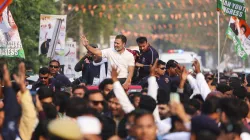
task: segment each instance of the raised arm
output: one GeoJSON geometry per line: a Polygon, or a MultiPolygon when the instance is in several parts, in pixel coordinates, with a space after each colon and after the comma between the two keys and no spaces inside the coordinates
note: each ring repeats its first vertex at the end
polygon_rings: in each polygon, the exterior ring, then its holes
{"type": "Polygon", "coordinates": [[[117,69],[113,67],[112,66],[111,77],[112,75],[113,84],[113,88],[115,96],[118,98],[119,102],[121,105],[125,113],[129,113],[135,109],[135,108],[130,101],[122,86],[118,80],[117,77],[118,76],[117,69]]]}
{"type": "Polygon", "coordinates": [[[21,96],[22,115],[20,120],[19,129],[20,135],[22,139],[31,139],[32,134],[34,129],[36,120],[37,120],[35,107],[33,103],[31,95],[28,89],[26,88],[25,83],[25,65],[23,62],[19,64],[19,69],[18,76],[14,74],[14,78],[17,84],[19,85],[20,89],[19,93],[21,96]]]}
{"type": "Polygon", "coordinates": [[[94,48],[89,45],[89,41],[87,39],[83,34],[81,37],[81,39],[82,45],[89,51],[95,55],[102,57],[102,53],[101,50],[94,48]]]}

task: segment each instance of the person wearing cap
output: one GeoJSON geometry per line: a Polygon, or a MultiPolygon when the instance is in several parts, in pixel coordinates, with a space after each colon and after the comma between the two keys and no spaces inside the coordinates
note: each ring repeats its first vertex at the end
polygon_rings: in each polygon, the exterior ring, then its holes
{"type": "Polygon", "coordinates": [[[92,61],[87,65],[85,66],[85,70],[82,77],[83,81],[81,82],[84,83],[86,85],[96,85],[96,86],[100,84],[105,78],[106,80],[107,74],[107,70],[108,66],[107,59],[97,55],[92,54],[92,57],[93,61],[92,61]]]}
{"type": "Polygon", "coordinates": [[[140,54],[138,62],[134,65],[138,68],[139,68],[139,74],[138,79],[141,79],[149,75],[150,69],[150,65],[154,65],[153,64],[158,57],[159,59],[159,55],[158,53],[148,42],[146,37],[138,37],[136,40],[136,41],[138,45],[140,50],[140,54]]]}
{"type": "Polygon", "coordinates": [[[101,131],[101,123],[96,117],[88,116],[82,116],[77,118],[77,122],[79,126],[84,139],[91,140],[101,140],[101,135],[100,137],[101,131]]]}
{"type": "Polygon", "coordinates": [[[81,140],[83,136],[82,136],[80,127],[77,122],[69,119],[58,119],[51,121],[48,126],[48,130],[50,134],[50,140],[81,140]]]}
{"type": "Polygon", "coordinates": [[[112,67],[114,67],[118,68],[119,72],[119,73],[118,77],[120,82],[123,84],[123,88],[127,90],[131,84],[133,75],[135,62],[133,54],[128,51],[125,47],[127,40],[127,38],[123,35],[117,35],[115,39],[114,46],[114,48],[110,48],[102,50],[96,49],[90,46],[86,37],[83,35],[82,37],[81,35],[81,40],[82,44],[87,50],[91,52],[95,55],[108,59],[108,70],[107,77],[109,78],[111,77],[111,73],[112,67]]]}

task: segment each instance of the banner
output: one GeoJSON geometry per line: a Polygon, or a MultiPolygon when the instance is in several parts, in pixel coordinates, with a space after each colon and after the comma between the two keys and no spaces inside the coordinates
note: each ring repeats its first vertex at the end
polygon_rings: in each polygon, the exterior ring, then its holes
{"type": "Polygon", "coordinates": [[[77,50],[76,42],[71,41],[67,41],[65,46],[65,50],[64,54],[65,52],[64,58],[65,64],[64,68],[64,72],[65,76],[67,76],[69,78],[75,78],[76,76],[76,71],[75,73],[74,68],[77,62],[76,56],[77,50]]]}
{"type": "Polygon", "coordinates": [[[229,26],[226,32],[226,35],[231,39],[232,39],[235,46],[235,50],[239,56],[243,58],[243,59],[247,58],[247,57],[250,53],[250,29],[245,20],[241,19],[239,19],[236,17],[231,17],[229,22],[229,26]]]}
{"type": "Polygon", "coordinates": [[[0,14],[0,57],[14,57],[25,58],[24,49],[23,51],[21,40],[19,34],[17,25],[16,25],[11,13],[8,9],[8,7],[2,12],[4,13],[0,14]]]}
{"type": "Polygon", "coordinates": [[[0,14],[4,11],[6,7],[12,3],[12,0],[0,0],[0,14]]]}
{"type": "Polygon", "coordinates": [[[58,60],[62,66],[63,64],[64,66],[64,49],[65,45],[66,29],[66,15],[47,15],[41,14],[40,17],[40,27],[39,46],[39,54],[47,55],[48,56],[52,56],[51,59],[58,60]],[[53,53],[53,54],[48,55],[48,52],[53,53]],[[60,24],[58,24],[58,21],[60,21],[60,24]]]}
{"type": "Polygon", "coordinates": [[[245,1],[243,0],[217,0],[217,10],[221,11],[226,14],[231,16],[235,16],[241,19],[247,20],[246,19],[246,12],[245,1]]]}

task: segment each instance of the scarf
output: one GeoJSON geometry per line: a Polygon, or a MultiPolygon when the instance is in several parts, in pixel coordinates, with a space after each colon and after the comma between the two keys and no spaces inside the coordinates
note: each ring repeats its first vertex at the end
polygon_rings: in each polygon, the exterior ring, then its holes
{"type": "Polygon", "coordinates": [[[100,73],[99,76],[100,74],[99,78],[99,82],[101,83],[105,78],[106,80],[107,75],[106,74],[105,62],[107,62],[107,59],[105,58],[103,58],[101,62],[97,63],[96,64],[93,60],[93,65],[96,66],[100,66],[100,73]]]}

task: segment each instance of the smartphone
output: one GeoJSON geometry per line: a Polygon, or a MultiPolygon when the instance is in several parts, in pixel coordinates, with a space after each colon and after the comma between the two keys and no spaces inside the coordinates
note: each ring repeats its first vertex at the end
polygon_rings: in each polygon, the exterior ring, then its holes
{"type": "Polygon", "coordinates": [[[173,102],[180,103],[180,97],[178,93],[170,93],[170,102],[173,102]]]}

